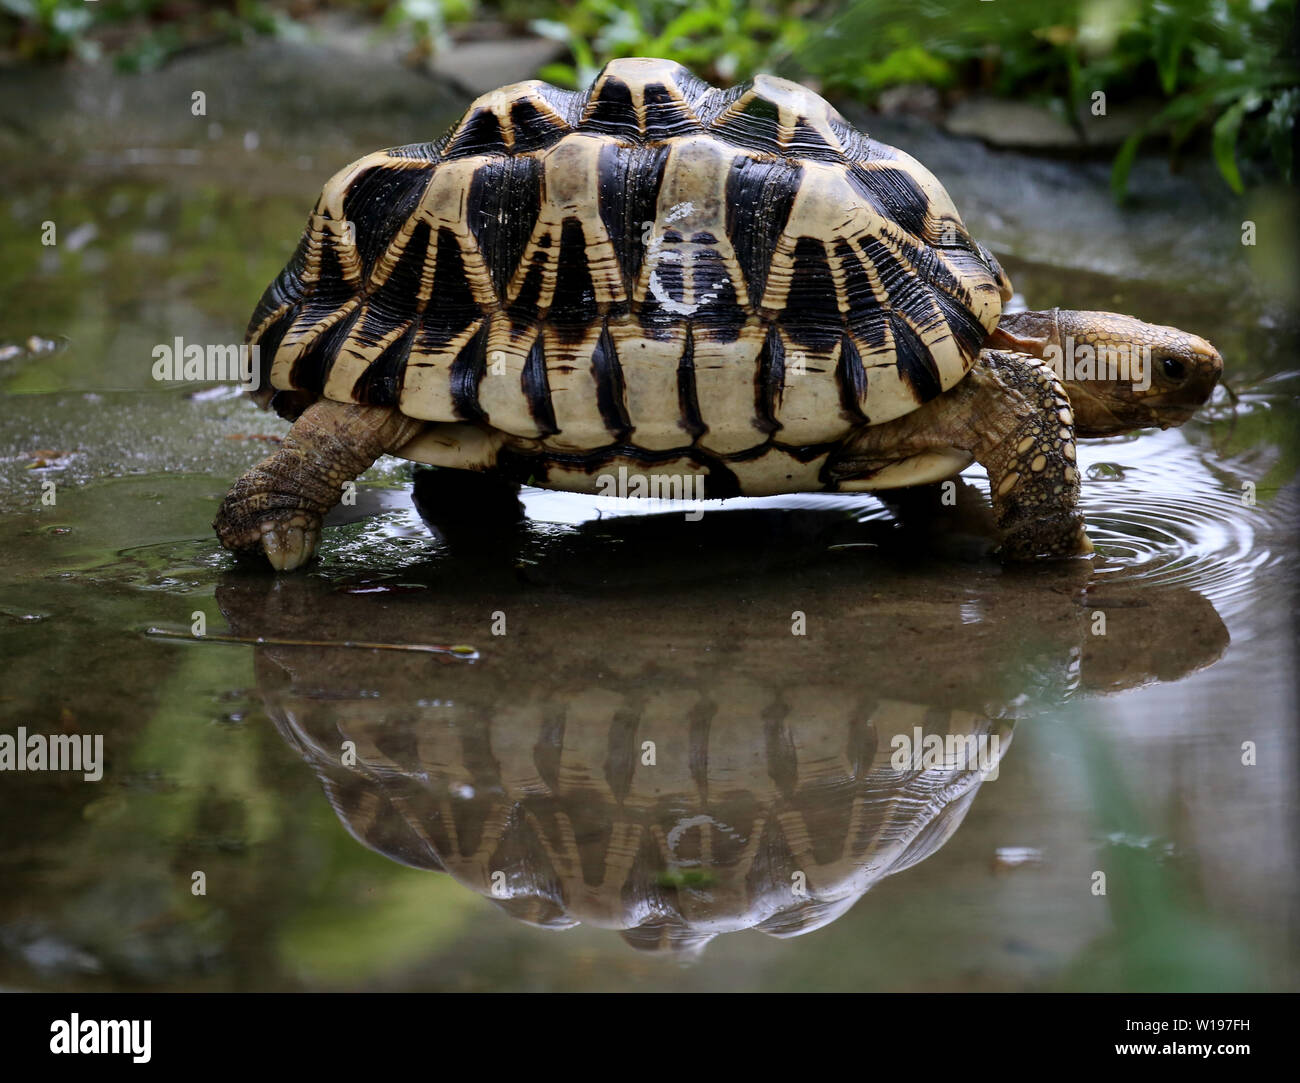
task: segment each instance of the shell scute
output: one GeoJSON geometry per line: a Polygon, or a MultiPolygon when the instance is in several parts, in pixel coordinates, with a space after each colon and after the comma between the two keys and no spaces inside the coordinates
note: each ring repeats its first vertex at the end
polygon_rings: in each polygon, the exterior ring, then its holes
{"type": "Polygon", "coordinates": [[[774,76],[758,75],[750,86],[724,109],[710,125],[710,129],[731,143],[766,153],[779,153],[794,157],[842,161],[845,147],[836,127],[844,123],[841,115],[819,96],[798,84],[774,76]]]}
{"type": "Polygon", "coordinates": [[[449,133],[441,156],[449,159],[476,155],[525,153],[545,146],[572,129],[571,116],[576,95],[550,86],[537,80],[529,80],[499,88],[482,95],[473,102],[462,119],[449,133]]]}
{"type": "Polygon", "coordinates": [[[583,130],[612,136],[630,142],[661,141],[699,131],[702,125],[693,104],[711,89],[681,65],[667,61],[644,58],[624,58],[610,61],[593,83],[582,114],[581,126],[583,130]]]}

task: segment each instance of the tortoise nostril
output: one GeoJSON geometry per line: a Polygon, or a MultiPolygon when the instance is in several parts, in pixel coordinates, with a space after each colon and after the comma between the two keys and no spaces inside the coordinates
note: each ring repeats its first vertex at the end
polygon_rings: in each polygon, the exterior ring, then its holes
{"type": "Polygon", "coordinates": [[[1174,381],[1180,381],[1186,378],[1187,372],[1185,365],[1174,357],[1166,356],[1161,360],[1162,370],[1167,378],[1174,381]]]}

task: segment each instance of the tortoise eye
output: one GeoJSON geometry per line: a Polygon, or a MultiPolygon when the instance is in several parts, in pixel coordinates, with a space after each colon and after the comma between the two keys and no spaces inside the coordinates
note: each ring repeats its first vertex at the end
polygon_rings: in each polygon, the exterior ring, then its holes
{"type": "Polygon", "coordinates": [[[1186,375],[1186,368],[1182,362],[1173,357],[1167,356],[1161,360],[1162,369],[1165,376],[1171,380],[1176,381],[1182,380],[1186,375]]]}

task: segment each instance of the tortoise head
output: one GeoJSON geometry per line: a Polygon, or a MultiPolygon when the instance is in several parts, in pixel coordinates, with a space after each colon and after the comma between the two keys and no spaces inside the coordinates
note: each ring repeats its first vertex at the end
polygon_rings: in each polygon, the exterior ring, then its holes
{"type": "Polygon", "coordinates": [[[1103,437],[1151,426],[1163,428],[1184,424],[1208,399],[1222,374],[1223,359],[1207,340],[1172,327],[1149,324],[1119,313],[1052,309],[1045,312],[1022,312],[1004,316],[986,344],[990,348],[1015,350],[1042,358],[1052,365],[1067,390],[1075,420],[1076,435],[1083,437],[1103,437]]]}

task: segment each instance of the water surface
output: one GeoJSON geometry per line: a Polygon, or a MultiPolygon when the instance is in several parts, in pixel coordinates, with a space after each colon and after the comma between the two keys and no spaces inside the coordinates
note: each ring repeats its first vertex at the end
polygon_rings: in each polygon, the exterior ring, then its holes
{"type": "Polygon", "coordinates": [[[1092,442],[1079,452],[1096,561],[1006,570],[991,559],[986,482],[969,471],[956,507],[895,513],[870,497],[799,496],[712,504],[698,523],[674,509],[528,490],[522,522],[505,507],[449,499],[445,478],[387,459],[365,476],[358,505],[333,517],[316,566],[280,579],[243,570],[218,548],[207,525],[224,490],[285,427],[222,387],[158,385],[149,376],[156,343],[237,341],[256,296],[285,259],[324,177],[366,149],[435,136],[464,102],[417,77],[272,42],[247,53],[205,53],[141,81],[97,73],[3,73],[36,92],[22,115],[6,92],[0,230],[0,576],[0,731],[103,735],[103,780],[53,773],[0,774],[0,983],[45,989],[1276,989],[1297,987],[1294,655],[1297,372],[1288,265],[1262,230],[1261,251],[1243,250],[1235,229],[1277,195],[1233,204],[1206,178],[1143,164],[1136,209],[1108,209],[1102,165],[1017,159],[886,120],[874,129],[931,163],[1013,275],[1025,305],[1117,309],[1196,330],[1221,347],[1233,387],[1184,429],[1092,442]],[[896,764],[895,735],[983,740],[984,761],[896,764]],[[1208,208],[1172,238],[1169,206],[1208,208]],[[188,114],[190,87],[209,90],[208,117],[188,114]],[[339,74],[316,94],[305,92],[324,62],[339,74]],[[40,245],[44,222],[57,224],[59,244],[40,245]]]}

